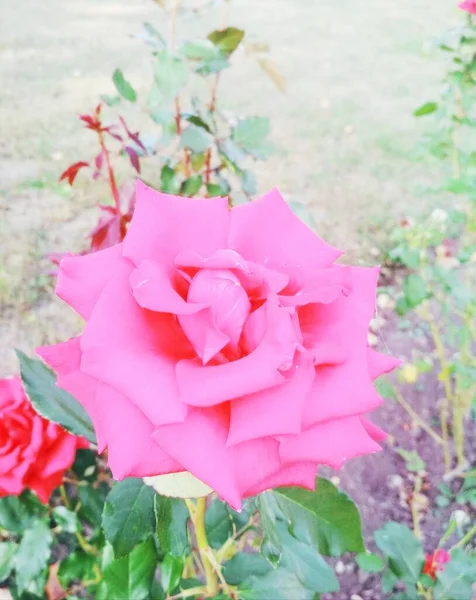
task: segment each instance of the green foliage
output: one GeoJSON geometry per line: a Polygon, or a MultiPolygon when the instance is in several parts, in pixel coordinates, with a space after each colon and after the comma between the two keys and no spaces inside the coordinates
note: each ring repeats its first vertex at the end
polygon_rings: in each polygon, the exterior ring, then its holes
{"type": "Polygon", "coordinates": [[[232,533],[232,522],[230,514],[225,505],[217,499],[212,502],[207,511],[205,523],[207,536],[209,543],[212,548],[219,548],[223,546],[232,533]]]}
{"type": "Polygon", "coordinates": [[[41,520],[37,520],[30,528],[26,530],[14,555],[13,562],[16,574],[16,584],[19,591],[22,592],[29,589],[31,583],[38,579],[46,583],[47,567],[51,552],[53,537],[48,524],[41,520]]]}
{"type": "Polygon", "coordinates": [[[321,553],[332,556],[339,556],[346,551],[355,552],[360,552],[364,550],[359,513],[355,505],[347,495],[340,491],[328,480],[317,477],[315,493],[301,488],[281,488],[273,492],[278,506],[287,519],[294,534],[298,539],[307,540],[315,544],[321,553]]]}
{"type": "Polygon", "coordinates": [[[424,471],[426,467],[425,463],[418,453],[414,451],[409,451],[400,448],[396,450],[400,456],[405,460],[406,467],[408,471],[413,472],[417,472],[424,471]]]}
{"type": "Polygon", "coordinates": [[[175,589],[180,583],[182,576],[184,564],[183,558],[174,556],[167,554],[161,564],[161,583],[164,591],[168,593],[175,589]]]}
{"type": "Polygon", "coordinates": [[[52,514],[53,519],[61,529],[65,532],[74,534],[80,529],[80,525],[79,520],[76,513],[68,509],[64,506],[58,506],[53,509],[52,514]]]}
{"type": "Polygon", "coordinates": [[[108,495],[104,506],[102,524],[107,539],[111,544],[114,550],[114,554],[118,559],[129,553],[138,543],[155,534],[154,501],[154,491],[140,479],[129,478],[117,483],[108,495]]]}
{"type": "MultiPolygon", "coordinates": [[[[118,92],[122,97],[130,102],[135,102],[137,98],[136,93],[131,85],[125,78],[122,71],[120,69],[116,69],[113,74],[112,79],[115,86],[118,92]]],[[[111,105],[110,101],[108,105],[111,105]]],[[[112,103],[115,104],[115,102],[112,103]]]]}
{"type": "Polygon", "coordinates": [[[37,519],[42,517],[47,510],[31,493],[25,492],[20,497],[8,496],[0,499],[0,527],[13,533],[18,534],[22,534],[30,527],[34,524],[37,519]]]}
{"type": "Polygon", "coordinates": [[[356,557],[356,561],[359,567],[363,570],[370,573],[374,573],[381,572],[385,568],[385,564],[381,557],[375,554],[371,553],[359,553],[356,557]]]}
{"type": "Polygon", "coordinates": [[[36,411],[45,418],[59,424],[72,433],[82,436],[95,443],[94,429],[88,415],[80,404],[68,393],[56,386],[56,378],[52,372],[42,361],[31,359],[17,349],[17,355],[20,363],[21,375],[25,390],[36,411]]]}
{"type": "Polygon", "coordinates": [[[16,551],[17,553],[18,545],[13,542],[2,542],[0,545],[0,582],[3,582],[9,576],[12,571],[14,567],[14,558],[16,551]]]}
{"type": "Polygon", "coordinates": [[[422,569],[424,561],[424,555],[421,543],[416,538],[409,528],[396,522],[389,522],[381,529],[374,533],[375,542],[380,550],[387,556],[391,570],[398,578],[411,583],[416,583],[419,579],[422,569]]]}
{"type": "Polygon", "coordinates": [[[463,550],[456,550],[452,552],[450,562],[446,564],[442,571],[437,572],[437,582],[434,589],[434,596],[435,600],[460,600],[471,599],[472,595],[472,587],[476,579],[476,557],[467,555],[463,550]]]}
{"type": "Polygon", "coordinates": [[[114,558],[114,552],[111,545],[106,545],[103,552],[102,565],[103,580],[96,598],[105,600],[113,598],[130,598],[136,600],[144,600],[149,597],[150,590],[157,565],[157,555],[153,541],[149,539],[133,548],[130,553],[120,558],[114,558]]]}
{"type": "Polygon", "coordinates": [[[439,105],[435,102],[427,102],[415,110],[413,114],[418,117],[430,114],[436,111],[439,105]]]}
{"type": "Polygon", "coordinates": [[[187,525],[189,517],[188,511],[184,503],[178,499],[159,496],[155,494],[154,501],[154,508],[156,520],[156,531],[159,543],[162,550],[175,557],[181,557],[189,552],[189,544],[187,532],[187,525]]]}

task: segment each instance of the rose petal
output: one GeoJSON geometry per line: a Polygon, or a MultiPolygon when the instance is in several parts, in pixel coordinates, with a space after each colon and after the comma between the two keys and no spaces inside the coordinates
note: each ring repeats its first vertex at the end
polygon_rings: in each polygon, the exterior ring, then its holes
{"type": "Polygon", "coordinates": [[[177,379],[182,401],[190,405],[203,407],[216,405],[230,399],[240,397],[275,386],[285,381],[278,369],[289,369],[292,365],[296,344],[296,339],[290,316],[286,309],[280,308],[275,299],[267,302],[267,312],[268,328],[263,339],[257,348],[250,354],[238,360],[219,365],[209,366],[201,366],[197,361],[183,360],[177,364],[177,379]]]}
{"type": "Polygon", "coordinates": [[[157,428],[153,436],[159,446],[182,465],[184,469],[190,472],[203,482],[212,488],[235,509],[241,509],[241,497],[234,477],[232,465],[225,446],[229,420],[228,413],[225,406],[213,409],[191,409],[183,423],[164,426],[157,428]]]}
{"type": "Polygon", "coordinates": [[[250,440],[227,449],[229,455],[237,485],[241,496],[259,481],[265,479],[280,469],[281,465],[279,454],[279,441],[268,437],[259,439],[250,440]]]}
{"type": "Polygon", "coordinates": [[[44,477],[39,474],[34,473],[27,483],[27,487],[35,492],[42,503],[47,504],[55,488],[62,484],[63,478],[63,473],[56,473],[48,477],[44,477]]]}
{"type": "Polygon", "coordinates": [[[106,445],[100,420],[98,411],[95,405],[95,399],[97,383],[96,379],[84,373],[80,369],[81,359],[80,338],[76,337],[62,343],[50,346],[44,346],[36,349],[37,354],[57,373],[57,385],[68,392],[85,408],[92,420],[96,434],[99,454],[103,451],[106,445]]]}
{"type": "Polygon", "coordinates": [[[230,342],[230,338],[218,329],[215,324],[213,316],[210,309],[205,309],[195,315],[180,315],[178,318],[180,325],[187,338],[194,348],[197,354],[201,359],[204,366],[213,358],[230,342]]]}
{"type": "Polygon", "coordinates": [[[261,480],[258,481],[251,486],[243,493],[244,497],[253,496],[271,489],[286,486],[298,486],[310,490],[314,492],[317,468],[315,462],[298,462],[281,466],[279,470],[261,480]]]}
{"type": "Polygon", "coordinates": [[[312,361],[301,356],[290,372],[285,382],[278,386],[231,401],[230,431],[227,440],[227,445],[233,445],[256,438],[281,434],[297,433],[301,432],[303,408],[305,400],[311,388],[315,373],[312,361]]]}
{"type": "Polygon", "coordinates": [[[176,472],[183,470],[179,464],[152,440],[153,426],[140,410],[122,394],[104,383],[99,382],[95,401],[103,424],[108,446],[108,463],[115,479],[121,480],[126,477],[141,477],[176,472]]]}
{"type": "Polygon", "coordinates": [[[263,197],[250,203],[234,207],[231,212],[229,247],[234,249],[247,260],[251,260],[291,276],[296,284],[302,283],[317,269],[329,266],[342,252],[330,246],[312,232],[303,222],[298,219],[287,205],[276,188],[263,197]]]}
{"type": "Polygon", "coordinates": [[[81,338],[82,357],[81,370],[104,381],[124,394],[134,402],[155,425],[174,422],[183,420],[188,409],[179,399],[175,373],[177,357],[193,355],[193,351],[172,315],[148,311],[139,307],[132,296],[127,276],[122,275],[111,280],[104,290],[92,313],[81,338]]]}
{"type": "Polygon", "coordinates": [[[126,272],[132,268],[131,263],[122,257],[122,243],[103,250],[82,256],[66,256],[61,260],[56,287],[56,294],[76,310],[84,319],[88,319],[97,300],[108,281],[118,273],[126,272]]]}
{"type": "Polygon", "coordinates": [[[304,424],[306,428],[316,423],[342,416],[348,416],[369,412],[379,406],[382,401],[375,390],[369,375],[367,352],[367,337],[368,325],[374,313],[376,283],[379,269],[352,268],[352,292],[347,296],[342,295],[338,300],[326,305],[316,304],[303,307],[299,313],[307,344],[314,337],[316,341],[323,340],[345,346],[348,356],[344,363],[333,366],[321,366],[316,368],[316,377],[304,411],[304,424]]]}
{"type": "Polygon", "coordinates": [[[373,453],[381,450],[380,446],[369,436],[359,417],[348,417],[317,424],[297,435],[282,436],[280,447],[280,457],[284,463],[291,463],[299,461],[312,461],[319,464],[324,464],[339,468],[344,461],[364,454],[373,453]]]}
{"type": "Polygon", "coordinates": [[[349,267],[335,267],[331,268],[318,270],[307,280],[303,284],[300,290],[293,295],[279,295],[282,306],[303,306],[314,302],[326,304],[334,301],[342,294],[349,295],[351,286],[351,271],[349,267]]]}
{"type": "Polygon", "coordinates": [[[372,422],[365,418],[361,416],[361,422],[367,432],[375,442],[382,442],[388,437],[386,432],[372,422]]]}
{"type": "Polygon", "coordinates": [[[173,286],[170,274],[164,266],[157,262],[149,260],[142,260],[138,268],[133,270],[130,277],[130,282],[134,298],[141,307],[154,311],[169,313],[179,315],[188,315],[196,313],[208,305],[203,303],[199,304],[185,301],[175,290],[173,286]]]}
{"type": "Polygon", "coordinates": [[[185,250],[178,253],[174,260],[174,264],[179,267],[192,267],[200,269],[206,268],[209,269],[239,269],[246,273],[251,272],[245,260],[234,250],[227,248],[222,248],[214,251],[208,256],[204,256],[195,251],[185,250]]]}
{"type": "Polygon", "coordinates": [[[197,198],[191,199],[164,194],[151,189],[138,180],[136,191],[136,205],[133,217],[124,241],[124,256],[131,258],[138,267],[142,259],[151,259],[159,262],[167,268],[172,265],[177,254],[182,251],[190,250],[207,256],[217,249],[226,248],[229,226],[229,211],[227,198],[197,198]]]}
{"type": "Polygon", "coordinates": [[[44,466],[41,470],[42,476],[47,477],[60,473],[62,479],[65,470],[69,468],[73,464],[76,453],[76,438],[73,436],[68,434],[63,431],[59,431],[59,426],[56,436],[57,436],[55,441],[47,450],[44,454],[45,462],[44,466]]]}
{"type": "Polygon", "coordinates": [[[395,357],[380,353],[370,348],[368,350],[368,357],[369,371],[371,379],[374,380],[386,373],[388,373],[398,367],[403,362],[395,357]]]}

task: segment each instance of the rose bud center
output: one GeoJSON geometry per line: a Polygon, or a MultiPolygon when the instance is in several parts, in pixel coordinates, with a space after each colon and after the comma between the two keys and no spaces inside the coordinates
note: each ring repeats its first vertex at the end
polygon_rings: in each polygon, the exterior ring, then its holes
{"type": "Polygon", "coordinates": [[[241,336],[242,330],[250,311],[250,301],[237,276],[228,270],[221,270],[205,269],[198,272],[193,279],[189,288],[187,300],[194,303],[201,303],[209,305],[212,314],[217,328],[230,339],[231,346],[237,346],[241,336]]]}

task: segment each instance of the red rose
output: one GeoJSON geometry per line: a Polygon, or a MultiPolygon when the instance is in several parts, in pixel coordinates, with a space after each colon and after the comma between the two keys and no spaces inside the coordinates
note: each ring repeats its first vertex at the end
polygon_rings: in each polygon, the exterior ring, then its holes
{"type": "Polygon", "coordinates": [[[442,549],[438,549],[429,555],[426,555],[425,563],[423,569],[423,574],[430,576],[434,581],[436,578],[436,571],[444,571],[444,564],[450,561],[451,555],[446,551],[442,549]]]}
{"type": "Polygon", "coordinates": [[[77,449],[88,445],[84,439],[71,435],[58,425],[43,418],[35,412],[25,394],[19,376],[9,379],[0,379],[0,497],[21,494],[26,488],[34,491],[43,503],[47,503],[54,489],[62,483],[64,472],[73,464],[77,449]]]}

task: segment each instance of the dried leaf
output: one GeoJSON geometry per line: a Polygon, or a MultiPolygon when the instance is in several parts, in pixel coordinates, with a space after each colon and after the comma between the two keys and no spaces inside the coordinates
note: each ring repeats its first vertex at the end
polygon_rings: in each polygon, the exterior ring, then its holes
{"type": "Polygon", "coordinates": [[[284,77],[280,72],[277,66],[272,62],[267,59],[259,58],[258,62],[264,71],[270,78],[281,92],[286,92],[286,81],[284,77]]]}
{"type": "Polygon", "coordinates": [[[59,563],[57,562],[49,566],[49,574],[47,582],[45,588],[45,593],[47,600],[58,600],[64,597],[65,590],[61,585],[58,577],[59,563]]]}

